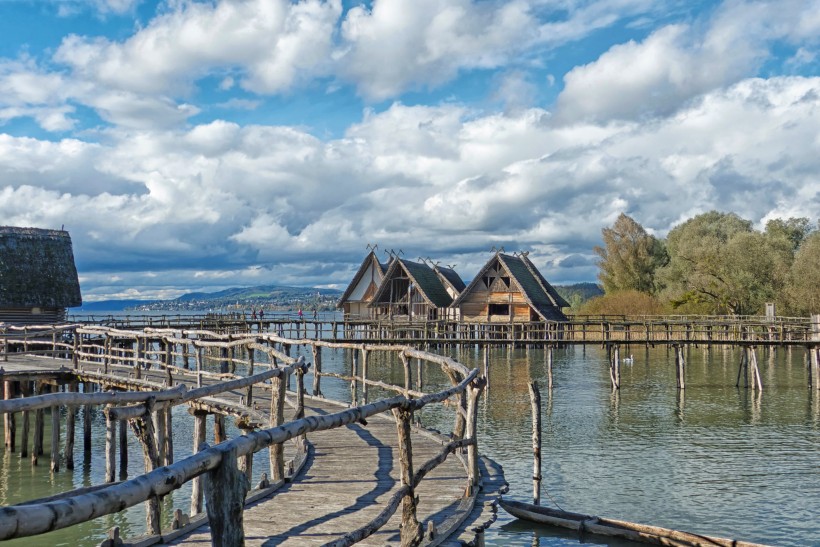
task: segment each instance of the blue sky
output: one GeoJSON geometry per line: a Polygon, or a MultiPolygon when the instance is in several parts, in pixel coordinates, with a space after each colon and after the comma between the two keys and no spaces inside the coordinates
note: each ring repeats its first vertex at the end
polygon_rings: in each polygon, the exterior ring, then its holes
{"type": "Polygon", "coordinates": [[[686,218],[713,209],[734,211],[762,226],[769,218],[820,215],[820,1],[705,2],[630,0],[469,0],[283,1],[0,0],[0,213],[4,224],[68,229],[72,235],[85,299],[172,297],[187,291],[266,283],[345,286],[370,243],[453,264],[467,281],[481,267],[493,246],[527,251],[552,282],[594,281],[597,272],[592,247],[600,242],[600,231],[624,211],[659,236],[686,218]]]}

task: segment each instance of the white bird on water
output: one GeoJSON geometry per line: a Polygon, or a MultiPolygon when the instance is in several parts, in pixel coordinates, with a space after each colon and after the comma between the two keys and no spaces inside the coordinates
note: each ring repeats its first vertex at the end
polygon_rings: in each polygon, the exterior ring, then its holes
{"type": "Polygon", "coordinates": [[[632,364],[634,361],[633,356],[631,353],[629,357],[625,357],[623,358],[623,362],[627,364],[632,364]]]}

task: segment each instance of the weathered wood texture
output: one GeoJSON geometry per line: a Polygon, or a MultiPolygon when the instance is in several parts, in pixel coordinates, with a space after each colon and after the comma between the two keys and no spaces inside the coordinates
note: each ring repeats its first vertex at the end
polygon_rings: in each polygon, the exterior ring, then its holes
{"type": "MultiPolygon", "coordinates": [[[[476,378],[477,371],[472,371],[454,387],[434,395],[425,395],[410,401],[401,396],[371,404],[366,410],[315,409],[316,401],[309,401],[307,413],[315,415],[300,426],[287,424],[274,436],[267,432],[252,433],[246,441],[244,436],[230,442],[230,446],[238,446],[241,454],[292,438],[297,438],[304,431],[322,431],[311,434],[311,438],[327,437],[329,451],[335,451],[336,447],[348,453],[335,461],[335,465],[342,465],[349,477],[341,480],[339,496],[334,496],[328,490],[327,478],[335,473],[319,477],[318,488],[310,492],[314,502],[296,506],[317,506],[320,513],[306,513],[307,523],[332,521],[335,514],[328,515],[325,504],[329,497],[349,500],[349,494],[342,494],[349,488],[355,491],[363,476],[375,478],[374,495],[357,496],[355,507],[351,513],[353,519],[347,530],[357,529],[364,523],[371,522],[384,506],[385,501],[376,493],[383,488],[389,498],[389,490],[398,483],[395,425],[387,421],[393,433],[374,439],[371,435],[375,423],[382,422],[375,414],[382,413],[398,404],[404,405],[409,412],[431,402],[440,402],[467,388],[476,378]],[[360,419],[372,416],[366,429],[356,424],[360,419]],[[333,410],[337,412],[334,418],[320,416],[333,410]],[[359,437],[359,443],[349,441],[352,435],[359,437]],[[342,425],[341,429],[326,431],[321,430],[342,425]],[[366,470],[369,465],[376,465],[375,472],[366,470]],[[367,459],[374,463],[363,463],[367,459]]],[[[92,516],[105,514],[110,501],[118,500],[111,507],[123,507],[126,499],[131,500],[128,504],[163,494],[194,475],[194,469],[202,472],[220,465],[220,457],[209,451],[189,458],[175,466],[175,470],[160,468],[143,477],[103,488],[97,493],[83,494],[92,497],[97,501],[86,500],[90,505],[73,506],[71,511],[45,509],[52,517],[34,521],[28,515],[41,509],[34,507],[18,507],[4,515],[0,527],[0,536],[4,537],[29,534],[34,531],[59,528],[92,516]],[[37,525],[31,529],[21,523],[33,524],[37,525]]],[[[441,465],[430,472],[431,480],[422,482],[416,491],[420,498],[419,521],[424,522],[426,510],[430,517],[442,518],[439,529],[446,529],[447,522],[458,524],[462,521],[455,514],[469,512],[471,506],[465,506],[461,499],[467,476],[463,464],[453,455],[441,465]],[[429,500],[421,493],[431,489],[429,500]]],[[[421,462],[440,457],[441,440],[430,440],[422,434],[425,440],[421,443],[413,442],[415,459],[421,462]]],[[[132,379],[122,383],[140,387],[160,386],[154,378],[162,376],[162,371],[147,368],[142,379],[132,379]]],[[[100,375],[86,370],[86,364],[79,361],[77,372],[82,380],[100,375]]],[[[393,526],[394,515],[383,530],[376,534],[397,534],[398,525],[393,526]]],[[[451,364],[459,371],[467,369],[448,358],[441,357],[433,359],[441,364],[451,364]]],[[[154,528],[157,517],[155,511],[149,509],[149,527],[154,528]]],[[[142,411],[136,415],[144,418],[143,427],[150,427],[151,421],[142,411]]],[[[333,458],[318,457],[316,461],[334,463],[333,458]]],[[[154,404],[158,408],[161,403],[149,399],[148,412],[154,404]]],[[[374,539],[372,544],[384,544],[384,540],[374,539]]],[[[270,391],[265,391],[264,399],[270,399],[270,391]]],[[[118,385],[112,377],[108,377],[112,385],[118,385]]],[[[270,518],[266,515],[265,522],[270,524],[270,518]]],[[[346,530],[339,528],[340,536],[346,530]]]]}
{"type": "MultiPolygon", "coordinates": [[[[309,438],[315,449],[303,476],[281,489],[272,497],[253,504],[244,513],[245,545],[322,545],[342,538],[345,534],[369,523],[400,488],[401,473],[395,420],[378,417],[369,418],[367,425],[352,424],[342,429],[312,433],[309,438]],[[271,515],[287,515],[289,518],[271,518],[271,515]]],[[[433,520],[439,530],[444,529],[446,520],[456,514],[466,483],[466,470],[458,457],[451,454],[444,463],[432,470],[415,490],[419,499],[417,518],[426,530],[428,521],[433,520]]],[[[412,434],[413,462],[419,465],[438,455],[442,445],[440,440],[413,429],[412,434]]],[[[360,545],[399,545],[401,510],[399,510],[373,535],[363,540],[360,545]]],[[[337,412],[342,408],[332,402],[306,398],[306,414],[313,415],[337,412]]],[[[176,540],[171,545],[201,546],[210,544],[209,528],[203,527],[190,536],[176,540]]]]}

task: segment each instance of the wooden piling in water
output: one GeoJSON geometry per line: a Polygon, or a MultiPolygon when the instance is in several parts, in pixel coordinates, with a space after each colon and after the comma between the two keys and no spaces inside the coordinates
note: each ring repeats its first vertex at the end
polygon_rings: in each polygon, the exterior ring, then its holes
{"type": "MultiPolygon", "coordinates": [[[[202,450],[207,446],[205,443],[207,422],[206,421],[208,412],[200,410],[193,410],[192,413],[194,417],[193,446],[193,453],[195,454],[202,450]]],[[[190,513],[191,517],[202,513],[203,507],[203,486],[201,477],[195,477],[192,481],[192,489],[190,513]]]]}
{"type": "Polygon", "coordinates": [[[115,481],[116,437],[116,421],[108,411],[114,406],[110,404],[106,406],[105,414],[106,420],[106,436],[105,453],[106,457],[105,478],[105,482],[110,483],[115,481]]]}
{"type": "MultiPolygon", "coordinates": [[[[72,405],[66,405],[66,433],[65,456],[65,462],[66,470],[74,470],[74,455],[75,433],[75,426],[76,406],[72,405]]],[[[78,392],[78,385],[74,382],[70,382],[66,387],[69,392],[78,392]]]]}
{"type": "Polygon", "coordinates": [[[542,478],[541,471],[541,449],[542,445],[541,434],[541,397],[537,382],[533,381],[528,383],[530,396],[532,417],[532,438],[533,460],[533,502],[536,506],[540,504],[540,490],[542,478]]]}
{"type": "Polygon", "coordinates": [[[51,454],[50,469],[52,473],[59,471],[60,463],[60,406],[51,406],[51,422],[52,426],[51,437],[51,454]]]}
{"type": "MultiPolygon", "coordinates": [[[[284,423],[285,385],[284,378],[280,376],[271,378],[272,384],[270,410],[269,427],[278,427],[284,423]]],[[[284,454],[282,442],[270,446],[269,450],[271,479],[275,482],[285,479],[284,472],[284,454]]]]}
{"type": "Polygon", "coordinates": [[[127,479],[128,457],[128,440],[127,438],[128,420],[118,420],[119,424],[119,475],[121,480],[127,479]]]}
{"type": "MultiPolygon", "coordinates": [[[[22,414],[22,430],[20,452],[20,458],[27,458],[28,456],[30,425],[30,411],[24,411],[22,414]]],[[[24,397],[28,397],[31,393],[31,381],[23,381],[21,384],[21,395],[24,397]]]]}

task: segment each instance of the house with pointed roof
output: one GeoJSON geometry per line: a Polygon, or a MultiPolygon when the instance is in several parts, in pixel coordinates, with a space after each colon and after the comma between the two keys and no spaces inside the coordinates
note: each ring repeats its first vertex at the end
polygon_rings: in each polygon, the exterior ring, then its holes
{"type": "Polygon", "coordinates": [[[345,317],[351,319],[371,319],[374,315],[374,310],[369,305],[381,284],[388,266],[379,261],[373,250],[366,256],[349,285],[337,304],[337,308],[342,309],[345,317]]]}
{"type": "Polygon", "coordinates": [[[442,268],[397,258],[392,261],[385,274],[383,282],[370,303],[370,307],[377,311],[377,317],[413,320],[434,320],[448,317],[449,308],[458,292],[459,285],[464,285],[459,276],[451,268],[442,268]]]}
{"type": "Polygon", "coordinates": [[[562,313],[561,308],[570,306],[545,279],[525,253],[510,255],[496,252],[479,272],[473,280],[452,303],[452,307],[458,309],[462,320],[467,321],[488,322],[567,321],[567,317],[562,313]]]}
{"type": "Polygon", "coordinates": [[[51,324],[65,321],[67,308],[81,305],[82,301],[78,276],[75,264],[71,239],[67,231],[61,230],[0,226],[0,322],[17,326],[51,324]]]}

